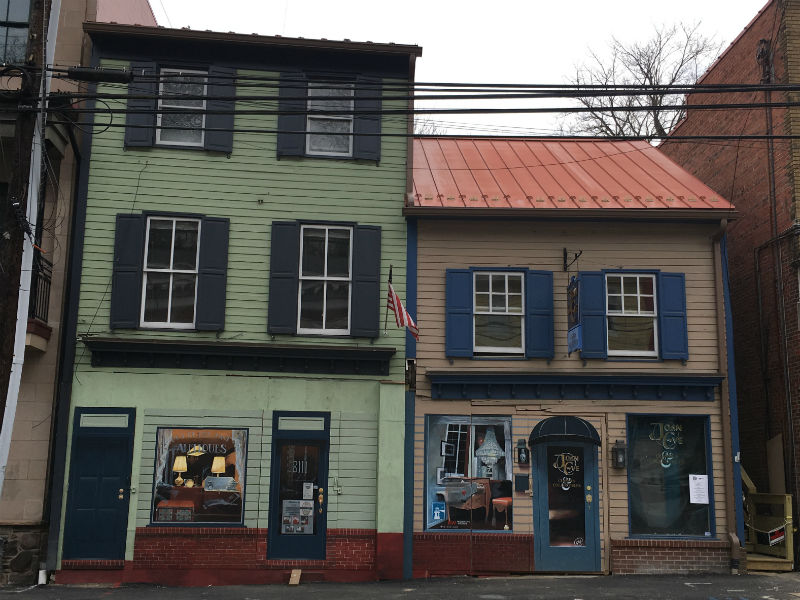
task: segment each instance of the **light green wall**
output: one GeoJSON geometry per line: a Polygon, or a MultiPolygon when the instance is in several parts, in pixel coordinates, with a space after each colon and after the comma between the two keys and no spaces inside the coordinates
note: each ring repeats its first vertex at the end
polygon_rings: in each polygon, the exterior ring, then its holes
{"type": "MultiPolygon", "coordinates": [[[[300,158],[276,159],[276,134],[236,132],[231,156],[190,149],[123,148],[123,128],[98,129],[92,139],[77,336],[250,342],[255,343],[380,346],[397,348],[384,382],[370,376],[337,376],[206,371],[92,367],[90,351],[78,340],[71,406],[135,407],[137,416],[132,473],[133,494],[129,513],[126,559],[132,559],[135,528],[149,523],[152,494],[156,427],[249,427],[245,512],[246,526],[268,527],[272,411],[277,410],[329,411],[331,415],[331,450],[329,460],[328,527],[402,532],[404,365],[405,332],[392,326],[377,339],[271,336],[267,334],[271,220],[313,219],[358,222],[382,227],[381,322],[384,318],[389,266],[394,266],[393,286],[405,298],[406,229],[402,211],[406,186],[406,138],[382,137],[381,162],[300,158]],[[231,218],[225,330],[221,333],[153,330],[110,330],[109,321],[115,218],[118,213],[138,213],[146,210],[191,212],[231,218]]],[[[235,128],[277,129],[276,116],[236,115],[235,128]]],[[[405,117],[387,117],[383,123],[383,133],[406,133],[405,117]]],[[[241,102],[239,108],[276,108],[275,102],[241,102]]],[[[98,92],[120,93],[120,86],[105,85],[98,92]]],[[[278,76],[273,72],[239,71],[245,75],[278,76]]],[[[405,109],[403,102],[385,102],[385,108],[405,109]]],[[[122,67],[127,63],[106,60],[103,66],[122,67]]],[[[108,101],[111,108],[124,108],[124,101],[108,101]]],[[[252,94],[252,88],[243,88],[238,94],[252,94]]],[[[260,87],[258,93],[276,93],[260,87]]],[[[64,512],[68,490],[65,485],[64,512]]]]}
{"type": "MultiPolygon", "coordinates": [[[[135,529],[150,523],[157,427],[246,427],[249,431],[246,475],[245,526],[266,528],[268,524],[270,469],[272,437],[272,413],[276,410],[322,411],[331,413],[328,489],[328,528],[372,529],[391,532],[402,531],[403,432],[404,388],[401,384],[327,379],[311,380],[249,376],[239,377],[199,374],[195,375],[107,373],[81,373],[73,388],[74,407],[137,407],[131,485],[135,490],[129,508],[126,559],[132,560],[135,529]]],[[[68,447],[72,444],[72,426],[70,422],[68,447]]],[[[67,472],[70,468],[68,451],[67,472]]]]}
{"type": "MultiPolygon", "coordinates": [[[[399,350],[391,362],[391,378],[403,379],[405,332],[393,326],[377,339],[276,336],[267,335],[267,312],[269,297],[270,227],[272,220],[308,219],[349,221],[382,226],[381,326],[384,318],[389,266],[394,266],[393,286],[405,298],[406,228],[402,214],[406,185],[406,138],[383,136],[379,165],[374,162],[317,158],[276,158],[276,135],[272,133],[235,133],[231,156],[191,149],[145,148],[124,149],[124,128],[112,128],[94,135],[90,164],[83,269],[80,293],[78,336],[85,334],[116,337],[181,338],[246,342],[392,346],[399,350]],[[110,330],[109,319],[115,216],[119,213],[137,213],[147,210],[184,211],[231,218],[225,330],[221,333],[141,330],[110,330]]],[[[277,116],[236,115],[235,129],[277,129],[277,116]]],[[[383,133],[405,133],[405,117],[384,117],[383,133]]],[[[89,369],[90,354],[78,343],[78,372],[89,369]]],[[[236,107],[275,109],[276,103],[246,101],[236,107]]],[[[99,86],[100,92],[120,93],[119,86],[99,86]]],[[[402,102],[386,101],[385,108],[405,109],[402,102]]],[[[239,71],[243,75],[278,76],[274,73],[239,71]]],[[[124,101],[108,101],[112,108],[124,108],[124,101]]],[[[255,93],[251,87],[238,90],[238,95],[255,93]]],[[[277,93],[274,89],[257,88],[259,94],[277,93]]],[[[125,62],[106,62],[107,66],[125,66],[125,62]]]]}

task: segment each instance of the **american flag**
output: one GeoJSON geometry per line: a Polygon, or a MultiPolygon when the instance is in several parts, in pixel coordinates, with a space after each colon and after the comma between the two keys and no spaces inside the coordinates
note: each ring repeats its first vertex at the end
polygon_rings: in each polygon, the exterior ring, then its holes
{"type": "Polygon", "coordinates": [[[417,326],[405,308],[401,300],[392,287],[391,283],[388,284],[388,309],[394,311],[397,328],[407,327],[416,340],[419,341],[419,332],[417,326]]]}

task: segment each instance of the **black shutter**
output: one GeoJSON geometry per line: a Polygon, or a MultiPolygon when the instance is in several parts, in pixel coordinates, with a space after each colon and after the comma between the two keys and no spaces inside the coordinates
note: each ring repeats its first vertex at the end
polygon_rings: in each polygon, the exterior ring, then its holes
{"type": "Polygon", "coordinates": [[[353,231],[353,248],[352,267],[351,320],[350,335],[354,337],[379,337],[381,244],[381,230],[380,226],[357,225],[353,231]]]}
{"type": "Polygon", "coordinates": [[[203,217],[201,226],[195,323],[195,330],[223,331],[224,327],[225,317],[229,229],[229,218],[203,217]]]}
{"type": "Polygon", "coordinates": [[[581,358],[607,358],[606,292],[605,281],[605,274],[601,272],[579,272],[579,299],[582,330],[582,339],[581,358]]]}
{"type": "Polygon", "coordinates": [[[525,299],[526,303],[525,312],[525,355],[529,358],[553,358],[554,354],[553,311],[553,273],[549,271],[539,271],[531,270],[526,273],[525,282],[525,299]]]}
{"type": "Polygon", "coordinates": [[[235,102],[231,100],[220,99],[220,97],[229,97],[237,95],[235,81],[236,70],[230,67],[209,66],[207,89],[207,95],[205,123],[204,148],[208,150],[230,153],[233,147],[233,135],[235,102]],[[214,111],[229,111],[224,113],[214,113],[214,111]]]}
{"type": "Polygon", "coordinates": [[[132,62],[130,66],[133,73],[133,81],[128,84],[128,96],[147,96],[151,98],[128,98],[127,103],[126,124],[124,141],[125,147],[148,147],[154,145],[156,120],[156,102],[155,97],[158,91],[156,62],[132,62]]]}
{"type": "Polygon", "coordinates": [[[469,269],[446,269],[445,305],[445,355],[449,357],[473,357],[473,329],[474,325],[473,316],[473,272],[469,269]]]}
{"type": "Polygon", "coordinates": [[[297,327],[298,287],[299,275],[300,225],[296,222],[276,222],[272,223],[271,234],[269,298],[268,313],[268,332],[272,334],[295,334],[297,327]]]}
{"type": "Polygon", "coordinates": [[[355,88],[354,108],[356,112],[361,111],[369,111],[374,114],[355,115],[354,122],[353,157],[359,159],[379,161],[380,157],[381,137],[381,119],[380,112],[382,103],[381,98],[382,91],[381,80],[376,78],[358,77],[355,88]]]}
{"type": "Polygon", "coordinates": [[[144,253],[145,227],[146,218],[142,215],[117,214],[114,250],[114,259],[112,271],[112,282],[110,316],[110,328],[135,328],[139,327],[142,289],[142,269],[144,253]]]}
{"type": "Polygon", "coordinates": [[[664,359],[678,359],[685,360],[689,359],[687,313],[685,286],[685,275],[681,273],[670,273],[660,272],[657,279],[658,306],[657,304],[659,329],[658,334],[661,348],[660,357],[664,359]]]}
{"type": "Polygon", "coordinates": [[[305,152],[305,140],[307,97],[307,81],[303,73],[281,73],[278,95],[280,113],[277,120],[278,131],[277,138],[277,156],[303,156],[305,152]],[[291,111],[296,114],[286,114],[286,111],[291,111]]]}

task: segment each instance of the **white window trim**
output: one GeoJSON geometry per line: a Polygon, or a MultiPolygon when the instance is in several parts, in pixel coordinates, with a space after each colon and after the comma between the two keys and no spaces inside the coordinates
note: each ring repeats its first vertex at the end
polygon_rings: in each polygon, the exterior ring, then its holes
{"type": "MultiPolygon", "coordinates": [[[[306,154],[313,156],[353,157],[353,153],[354,137],[353,139],[355,115],[326,115],[322,113],[316,113],[313,115],[307,113],[306,126],[306,154]],[[350,125],[348,139],[349,143],[347,152],[335,152],[311,151],[311,137],[314,135],[326,135],[321,132],[312,133],[310,123],[314,120],[334,120],[349,121],[350,125]]],[[[313,82],[309,82],[307,87],[325,88],[325,89],[333,87],[343,88],[347,87],[351,89],[353,93],[350,102],[350,110],[354,110],[355,88],[353,84],[317,83],[313,82]]],[[[306,106],[309,110],[312,97],[309,95],[306,106]]]]}
{"type": "Polygon", "coordinates": [[[525,279],[523,272],[515,271],[473,271],[473,290],[472,294],[473,306],[472,318],[473,322],[473,338],[472,342],[473,352],[485,354],[501,354],[517,356],[525,354],[526,341],[525,336],[525,318],[526,314],[525,279]],[[476,346],[476,328],[475,317],[479,314],[502,315],[520,316],[521,342],[521,347],[500,347],[476,346]],[[519,313],[507,311],[491,311],[491,275],[501,275],[505,277],[506,283],[505,287],[506,307],[508,307],[508,275],[515,275],[520,277],[521,301],[521,309],[519,313]],[[477,310],[476,299],[477,291],[476,280],[478,275],[488,275],[490,280],[489,299],[489,311],[481,311],[477,310]]]}
{"type": "MultiPolygon", "coordinates": [[[[656,277],[654,274],[633,272],[610,272],[605,274],[605,282],[606,340],[607,356],[647,357],[648,358],[658,357],[659,340],[658,323],[658,309],[657,298],[658,294],[656,277]],[[609,345],[608,336],[608,317],[614,317],[616,316],[641,317],[651,317],[653,321],[654,343],[654,351],[620,350],[611,350],[609,345]],[[652,280],[653,298],[653,311],[640,311],[637,309],[636,313],[624,310],[624,293],[620,294],[623,298],[623,309],[616,311],[611,311],[608,307],[608,276],[621,278],[634,276],[639,279],[648,278],[652,280]]],[[[637,284],[637,299],[639,298],[638,283],[637,284]]],[[[625,283],[621,283],[623,291],[625,283]]]]}
{"type": "MultiPolygon", "coordinates": [[[[156,134],[156,145],[162,145],[196,147],[204,147],[205,139],[206,100],[203,98],[201,107],[188,107],[181,105],[170,105],[169,101],[165,102],[164,85],[163,77],[166,75],[200,75],[204,77],[204,82],[202,95],[207,96],[208,80],[208,71],[203,71],[163,68],[158,71],[160,76],[156,134]],[[202,117],[202,122],[200,130],[201,136],[199,142],[187,142],[161,139],[162,110],[163,107],[172,108],[185,109],[186,112],[200,112],[202,117]]],[[[180,97],[169,97],[176,99],[180,97]]]]}
{"type": "Polygon", "coordinates": [[[353,227],[330,225],[321,225],[309,224],[301,226],[300,237],[300,252],[298,269],[299,275],[299,280],[297,300],[297,333],[302,334],[329,335],[349,335],[352,321],[352,306],[353,272],[352,268],[353,254],[353,227]],[[323,285],[323,328],[319,329],[301,327],[301,311],[302,281],[321,281],[325,283],[329,281],[345,281],[349,282],[348,291],[348,321],[346,329],[329,329],[324,327],[326,317],[327,297],[327,286],[323,285]],[[348,267],[349,277],[333,277],[327,275],[327,263],[328,231],[333,229],[349,231],[349,254],[348,267]],[[324,276],[303,276],[303,263],[304,231],[307,229],[325,229],[325,237],[324,276]]]}
{"type": "Polygon", "coordinates": [[[201,219],[178,217],[151,217],[147,217],[143,265],[142,292],[140,306],[140,327],[151,329],[194,329],[196,321],[198,284],[199,280],[199,257],[202,229],[201,219]],[[193,319],[191,323],[176,323],[168,321],[164,322],[158,321],[145,321],[145,303],[147,287],[147,276],[149,272],[156,273],[170,273],[170,281],[167,312],[168,318],[171,318],[172,298],[172,273],[196,274],[193,319]],[[178,220],[183,221],[196,222],[198,227],[197,232],[197,243],[194,270],[176,269],[152,269],[147,267],[147,263],[149,248],[150,223],[157,220],[172,221],[172,238],[170,252],[170,265],[172,265],[174,256],[174,240],[176,223],[178,220]]]}

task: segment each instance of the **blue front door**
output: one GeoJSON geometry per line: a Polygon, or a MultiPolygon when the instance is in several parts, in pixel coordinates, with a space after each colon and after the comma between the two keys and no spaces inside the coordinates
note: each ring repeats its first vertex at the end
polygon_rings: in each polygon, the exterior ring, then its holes
{"type": "Polygon", "coordinates": [[[131,409],[79,409],[75,413],[63,550],[63,559],[95,559],[118,560],[124,559],[130,492],[130,483],[134,414],[131,409]]]}
{"type": "Polygon", "coordinates": [[[327,488],[330,420],[330,413],[296,412],[276,412],[273,416],[273,433],[270,502],[267,557],[271,559],[325,559],[326,553],[327,513],[329,492],[327,488]]]}
{"type": "Polygon", "coordinates": [[[533,476],[535,481],[534,510],[535,529],[534,534],[535,571],[579,572],[595,572],[600,570],[600,562],[597,471],[597,445],[590,443],[571,441],[547,441],[535,445],[533,449],[533,476]]]}

